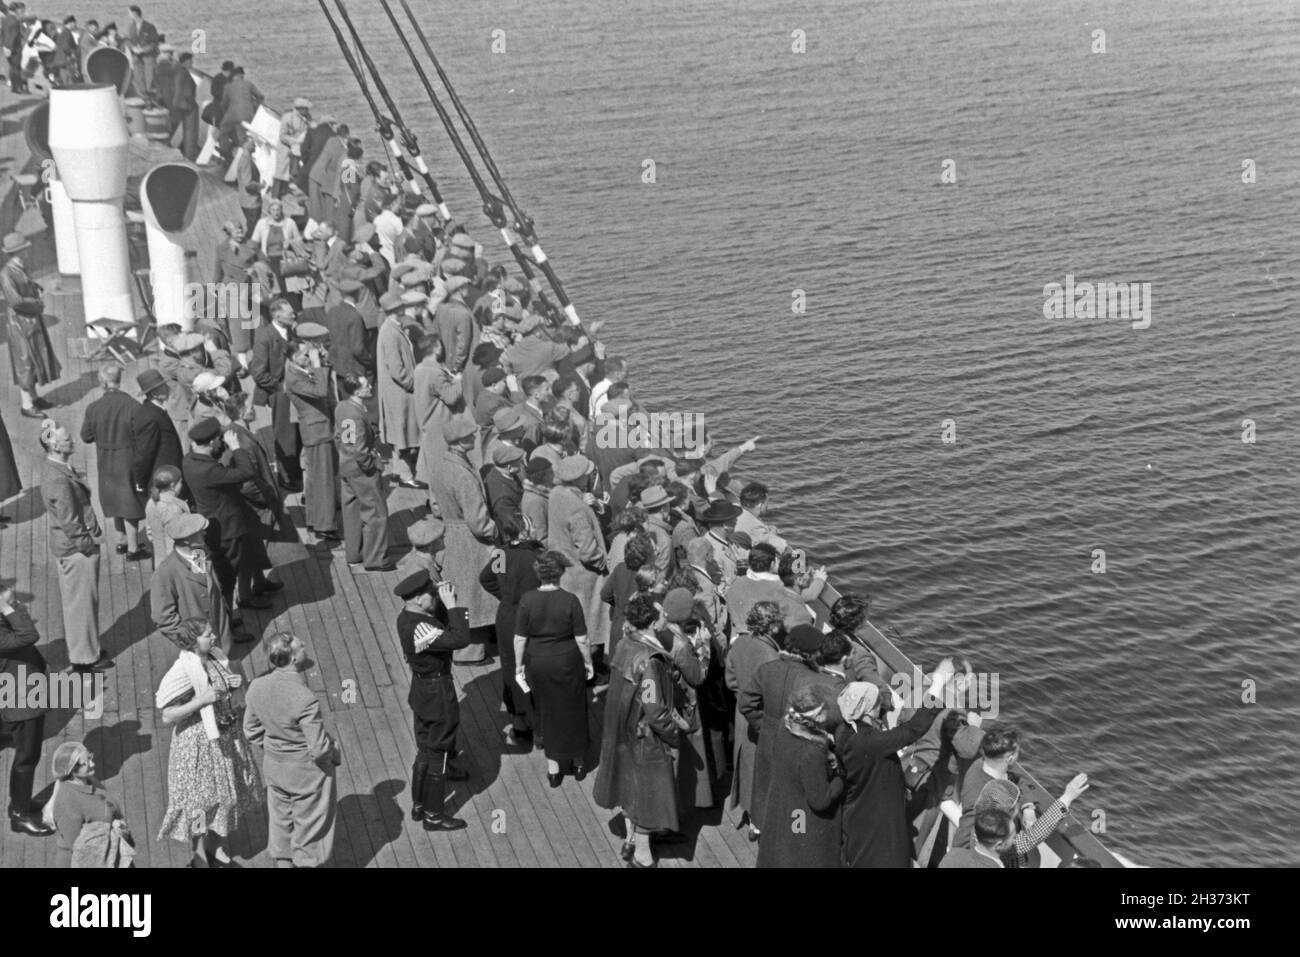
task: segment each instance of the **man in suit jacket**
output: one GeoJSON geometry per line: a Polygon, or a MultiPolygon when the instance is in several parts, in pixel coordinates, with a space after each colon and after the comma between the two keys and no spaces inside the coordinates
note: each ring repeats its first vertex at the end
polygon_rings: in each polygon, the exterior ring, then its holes
{"type": "Polygon", "coordinates": [[[146,98],[153,89],[154,74],[159,52],[160,38],[155,25],[144,19],[141,7],[134,6],[129,7],[130,19],[125,32],[125,38],[133,59],[133,80],[137,96],[146,98]]]}
{"type": "MultiPolygon", "coordinates": [[[[9,780],[9,819],[13,831],[34,836],[49,836],[54,831],[42,823],[40,812],[33,805],[32,801],[36,769],[40,763],[42,742],[44,737],[45,709],[39,708],[0,706],[0,727],[9,737],[15,750],[9,780]]],[[[0,588],[0,673],[11,688],[24,691],[32,674],[47,675],[47,664],[36,645],[40,637],[29,615],[9,587],[0,588]]]]}
{"type": "Polygon", "coordinates": [[[292,336],[296,322],[293,306],[284,299],[276,299],[269,306],[272,322],[260,325],[254,334],[251,373],[255,383],[254,404],[270,407],[281,485],[289,492],[301,491],[301,469],[298,459],[301,445],[297,426],[291,419],[291,404],[283,386],[286,347],[292,336]]]}
{"type": "Polygon", "coordinates": [[[265,644],[272,671],[253,680],[248,687],[243,727],[246,738],[263,752],[262,772],[267,788],[268,822],[268,849],[276,867],[321,867],[328,863],[332,852],[336,814],[334,769],[341,763],[341,752],[325,729],[320,702],[307,686],[302,671],[306,657],[303,641],[283,631],[269,638],[265,644]]]}
{"type": "MultiPolygon", "coordinates": [[[[263,571],[270,566],[262,539],[257,515],[242,494],[241,486],[256,474],[256,464],[248,451],[235,448],[228,464],[220,459],[223,443],[220,425],[215,418],[205,418],[190,430],[191,452],[184,457],[182,468],[184,479],[194,495],[197,511],[208,520],[206,542],[212,554],[223,593],[229,602],[237,592],[239,607],[268,608],[270,603],[261,595],[282,588],[283,583],[267,581],[263,571]]],[[[228,433],[225,439],[231,446],[237,445],[237,437],[228,433]]]]}
{"type": "MultiPolygon", "coordinates": [[[[183,452],[179,434],[166,409],[169,387],[158,369],[148,368],[137,375],[137,384],[142,393],[142,401],[135,409],[131,424],[134,448],[131,475],[136,493],[147,494],[154,472],[165,466],[181,468],[183,452]]],[[[185,494],[187,499],[191,497],[187,488],[185,494]]]]}
{"type": "Polygon", "coordinates": [[[170,107],[170,124],[173,131],[179,128],[182,132],[181,150],[185,157],[192,162],[196,160],[200,152],[198,88],[191,71],[193,54],[187,51],[179,55],[174,76],[170,107]]]}
{"type": "Polygon", "coordinates": [[[351,374],[373,377],[375,372],[375,359],[369,344],[364,317],[357,305],[363,286],[359,281],[344,278],[337,286],[343,300],[327,313],[325,323],[329,330],[330,344],[330,359],[336,376],[351,374]]]}
{"type": "Polygon", "coordinates": [[[164,532],[175,541],[175,548],[156,567],[150,582],[150,604],[152,620],[161,634],[176,643],[183,622],[193,618],[201,618],[209,622],[222,647],[228,649],[232,642],[241,643],[253,640],[253,636],[233,631],[231,612],[222,593],[213,562],[208,554],[205,543],[207,520],[200,514],[183,514],[175,516],[164,528],[164,532]]]}

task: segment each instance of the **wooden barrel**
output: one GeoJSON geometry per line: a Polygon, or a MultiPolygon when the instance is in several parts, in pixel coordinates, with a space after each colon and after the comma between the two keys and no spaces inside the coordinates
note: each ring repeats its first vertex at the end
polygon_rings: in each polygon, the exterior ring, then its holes
{"type": "Polygon", "coordinates": [[[149,108],[143,110],[145,132],[149,139],[165,143],[169,141],[171,137],[169,126],[169,111],[164,108],[149,108]]]}
{"type": "Polygon", "coordinates": [[[125,115],[129,133],[133,136],[146,134],[145,111],[145,100],[138,97],[128,97],[123,101],[125,115]]]}

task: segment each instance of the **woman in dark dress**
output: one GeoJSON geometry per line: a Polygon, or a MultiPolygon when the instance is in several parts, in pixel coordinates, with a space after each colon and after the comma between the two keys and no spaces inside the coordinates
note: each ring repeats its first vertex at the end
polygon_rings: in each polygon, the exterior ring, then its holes
{"type": "Polygon", "coordinates": [[[773,785],[767,796],[767,820],[757,857],[758,868],[841,868],[841,809],[845,785],[842,769],[833,746],[833,732],[840,723],[834,688],[811,684],[796,691],[782,726],[777,732],[773,756],[773,785]]]}
{"type": "Polygon", "coordinates": [[[566,766],[571,766],[576,780],[585,778],[585,756],[588,746],[588,694],[585,682],[594,675],[582,602],[575,595],[559,588],[559,582],[570,562],[562,553],[547,550],[534,563],[540,587],[524,594],[518,604],[514,642],[516,680],[524,691],[532,693],[535,712],[534,731],[543,736],[550,786],[559,787],[566,766]]]}
{"type": "Polygon", "coordinates": [[[499,600],[495,625],[498,646],[501,658],[502,701],[513,722],[504,730],[506,746],[531,749],[535,743],[533,724],[533,704],[531,695],[521,689],[517,681],[514,639],[516,628],[517,607],[521,598],[540,585],[535,566],[543,546],[532,538],[531,522],[517,513],[504,514],[497,527],[507,543],[504,547],[494,549],[491,557],[480,573],[480,582],[485,590],[499,600]]]}

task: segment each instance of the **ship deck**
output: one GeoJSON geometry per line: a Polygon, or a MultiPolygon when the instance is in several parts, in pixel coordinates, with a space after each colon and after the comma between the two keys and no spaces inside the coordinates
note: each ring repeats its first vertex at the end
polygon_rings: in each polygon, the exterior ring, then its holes
{"type": "MultiPolygon", "coordinates": [[[[340,549],[328,553],[292,543],[272,546],[272,557],[286,586],[266,612],[246,612],[246,628],[265,635],[286,629],[306,639],[314,664],[307,677],[345,754],[338,775],[339,818],[333,864],[340,867],[621,867],[619,835],[610,827],[614,816],[592,800],[594,773],[581,783],[567,777],[558,790],[548,787],[543,754],[506,753],[501,731],[509,722],[500,705],[500,673],[495,664],[455,669],[462,716],[461,741],[471,775],[467,782],[449,783],[448,807],[470,823],[463,832],[430,834],[409,820],[409,770],[416,750],[406,697],[408,675],[393,625],[400,604],[390,593],[398,574],[352,574],[340,549]]],[[[154,689],[175,658],[175,647],[152,633],[147,594],[153,562],[127,563],[108,546],[101,561],[101,640],[117,665],[105,673],[102,716],[90,718],[82,711],[51,711],[46,720],[43,764],[37,775],[38,803],[51,793],[47,756],[64,740],[83,740],[95,755],[102,782],[121,803],[136,840],[138,867],[185,866],[189,847],[156,837],[166,806],[166,780],[170,734],[154,705],[154,689]]],[[[79,280],[58,275],[52,238],[46,238],[38,210],[20,211],[12,192],[12,173],[40,172],[24,140],[22,122],[39,100],[12,100],[0,112],[0,234],[17,229],[33,241],[27,256],[34,278],[46,288],[47,321],[64,376],[42,393],[59,406],[50,413],[76,432],[86,405],[98,395],[94,367],[83,358],[85,331],[79,280]]],[[[38,488],[41,463],[36,420],[19,417],[19,394],[6,370],[0,397],[25,491],[4,509],[13,522],[0,528],[0,579],[12,583],[31,611],[41,634],[40,648],[54,672],[68,666],[56,566],[48,554],[46,522],[38,488]]],[[[689,844],[661,848],[662,866],[753,866],[755,853],[731,811],[717,810],[697,817],[689,844]]],[[[197,251],[204,276],[210,276],[222,220],[240,218],[236,194],[214,174],[205,173],[198,208],[185,245],[197,251]]],[[[0,867],[52,867],[56,852],[54,839],[35,839],[0,829],[0,867]]],[[[265,818],[258,817],[231,841],[231,854],[244,866],[267,867],[265,818]]],[[[420,503],[418,493],[395,488],[389,497],[395,554],[420,503]]],[[[247,679],[267,670],[260,644],[237,647],[232,655],[247,679]]],[[[73,463],[97,481],[94,448],[78,446],[73,463]]],[[[13,750],[0,752],[0,781],[7,781],[13,750]]],[[[592,740],[599,740],[600,701],[591,708],[592,740]]],[[[302,527],[299,496],[289,497],[290,513],[302,527]]],[[[135,368],[127,368],[123,387],[133,395],[135,368]]],[[[154,154],[171,160],[180,154],[154,147],[154,154]]]]}

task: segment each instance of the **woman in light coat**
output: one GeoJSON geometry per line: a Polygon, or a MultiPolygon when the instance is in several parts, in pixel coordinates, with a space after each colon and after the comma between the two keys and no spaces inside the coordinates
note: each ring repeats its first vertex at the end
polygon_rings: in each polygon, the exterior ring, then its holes
{"type": "Polygon", "coordinates": [[[609,617],[602,605],[601,592],[608,570],[603,538],[598,519],[590,504],[591,496],[588,490],[595,467],[586,457],[579,454],[562,459],[554,468],[555,485],[548,499],[547,547],[562,552],[571,562],[559,586],[578,597],[582,604],[588,627],[588,637],[592,649],[606,646],[609,635],[609,617]]]}
{"type": "Polygon", "coordinates": [[[428,484],[435,463],[447,454],[447,445],[443,435],[443,427],[455,416],[465,417],[465,405],[462,394],[461,375],[452,373],[445,365],[445,351],[441,340],[436,337],[426,337],[421,342],[417,351],[419,361],[414,372],[414,399],[420,432],[419,453],[417,463],[417,477],[428,484]]]}
{"type": "Polygon", "coordinates": [[[390,303],[378,332],[376,352],[380,440],[394,448],[410,473],[398,482],[404,487],[424,489],[415,479],[415,465],[421,438],[414,393],[416,364],[413,344],[401,322],[402,303],[390,303]]]}

